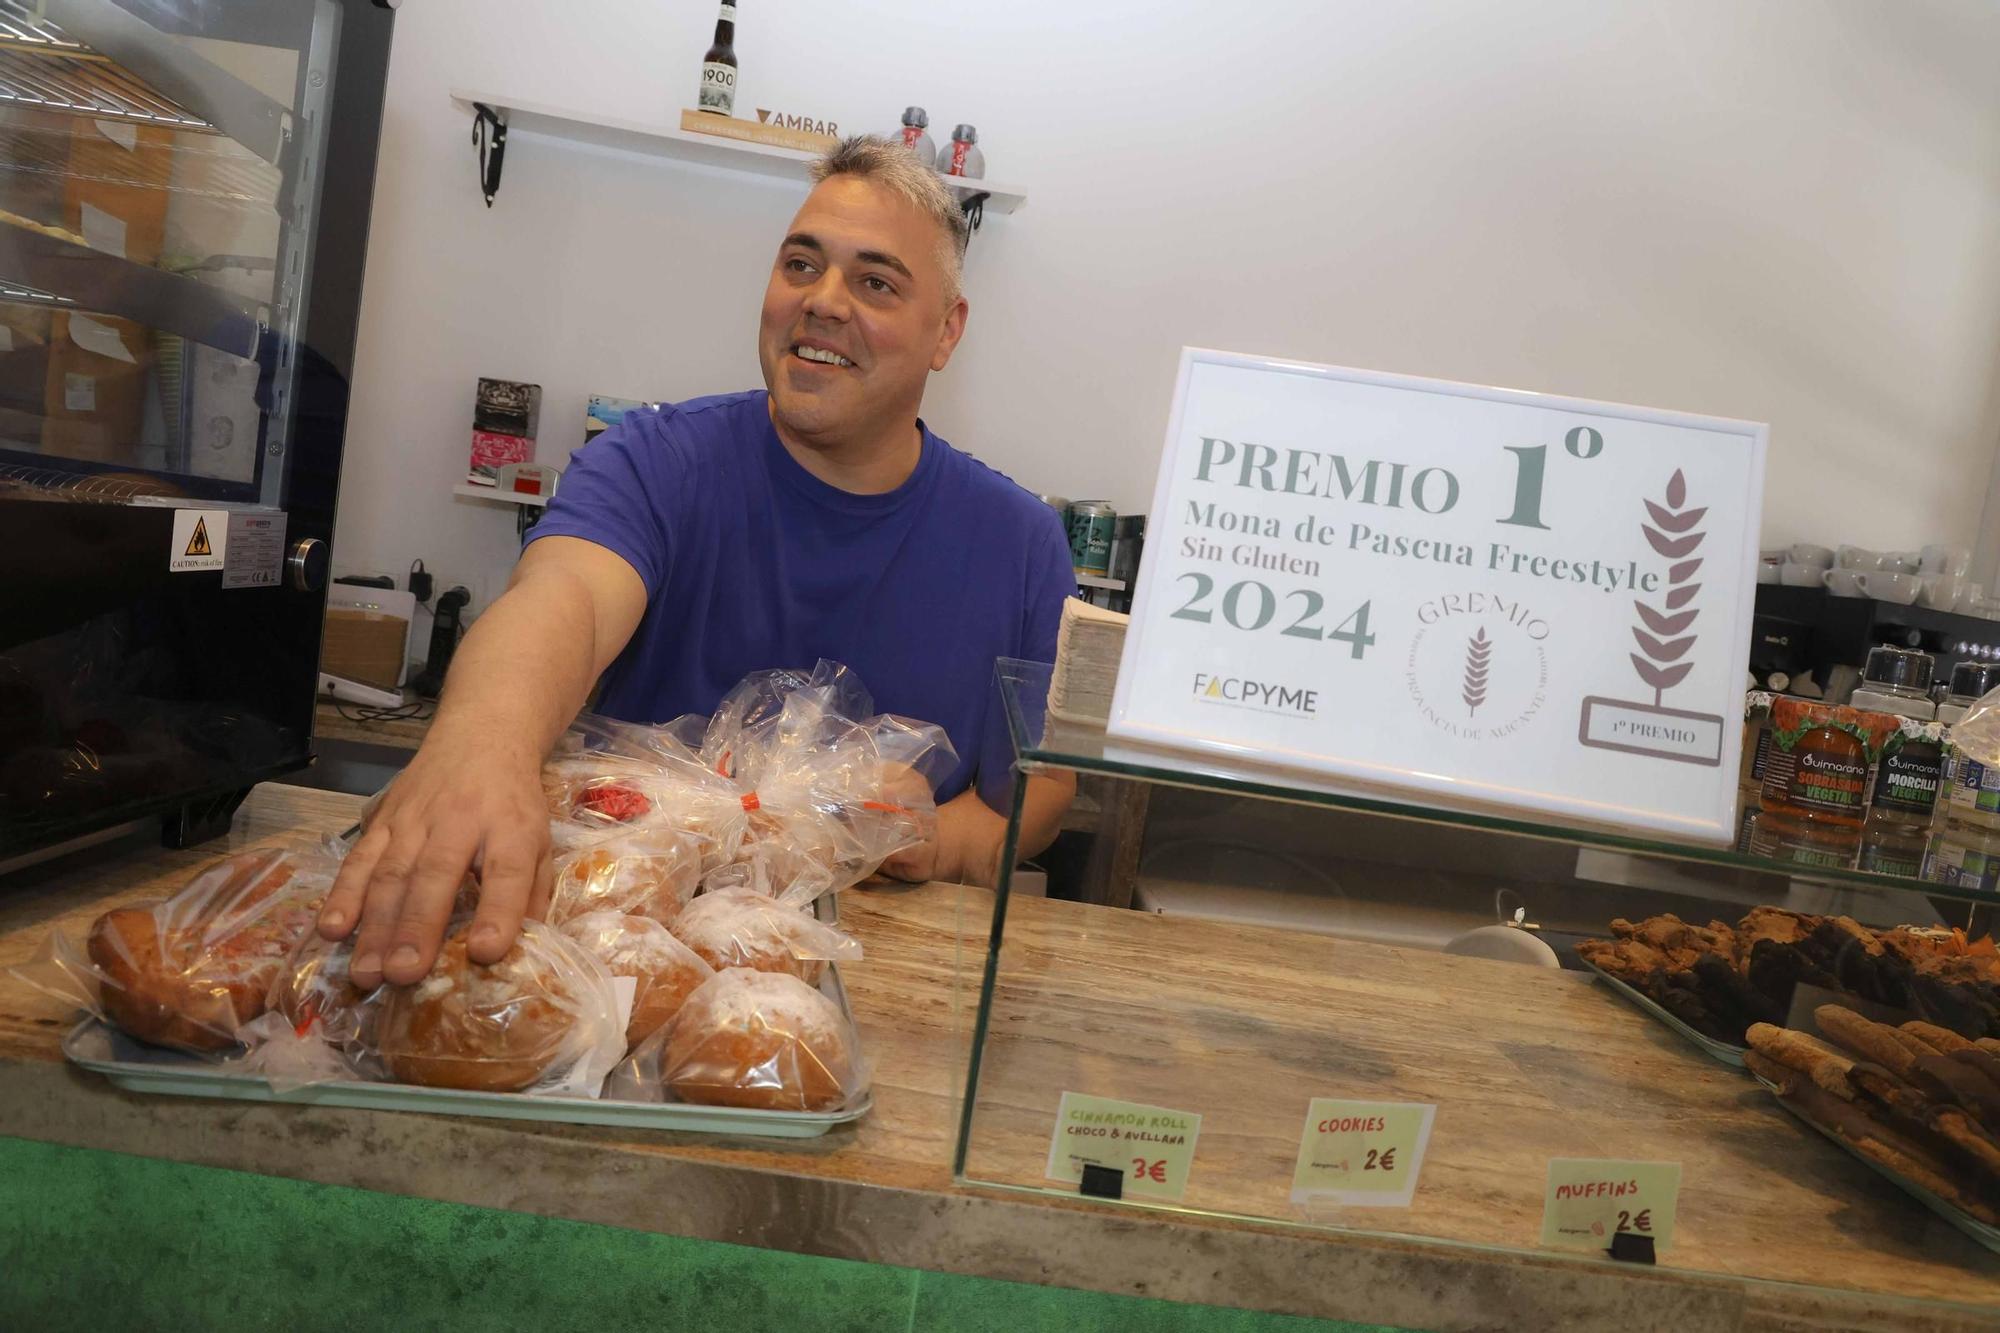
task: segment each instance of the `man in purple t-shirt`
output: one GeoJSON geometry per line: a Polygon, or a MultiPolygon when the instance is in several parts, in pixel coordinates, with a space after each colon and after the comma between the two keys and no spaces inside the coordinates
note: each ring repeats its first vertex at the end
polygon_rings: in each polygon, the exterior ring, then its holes
{"type": "MultiPolygon", "coordinates": [[[[357,933],[352,973],[357,984],[413,983],[430,971],[463,875],[476,864],[482,890],[467,949],[475,961],[496,961],[513,942],[523,917],[544,911],[552,885],[540,761],[602,675],[601,711],[646,723],[709,710],[744,673],[831,658],[855,669],[881,708],[944,726],[960,758],[941,789],[937,838],[884,866],[899,878],[995,881],[1007,822],[979,797],[1011,762],[998,716],[993,664],[1001,655],[1052,661],[1062,599],[1075,588],[1059,522],[1034,496],[940,440],[917,418],[928,374],[945,368],[965,328],[968,307],[958,288],[966,223],[947,190],[901,146],[864,138],[845,142],[815,167],[815,185],[780,246],[764,297],[758,348],[766,391],[702,399],[637,414],[578,453],[503,594],[478,621],[458,652],[425,744],[376,808],[323,907],[318,928],[330,940],[357,933]]],[[[1051,842],[1074,790],[1073,778],[1030,778],[1018,853],[1029,856],[1051,842]]]]}

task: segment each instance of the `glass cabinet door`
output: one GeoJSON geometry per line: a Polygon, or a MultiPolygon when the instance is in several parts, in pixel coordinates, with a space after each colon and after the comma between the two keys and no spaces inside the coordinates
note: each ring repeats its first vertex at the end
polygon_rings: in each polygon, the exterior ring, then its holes
{"type": "Polygon", "coordinates": [[[0,474],[97,493],[284,504],[298,388],[300,334],[312,272],[343,8],[331,0],[262,0],[252,5],[193,0],[0,0],[0,474]]]}
{"type": "Polygon", "coordinates": [[[0,862],[115,824],[161,813],[171,840],[212,835],[248,786],[307,764],[329,555],[393,14],[385,0],[0,0],[0,862]]]}

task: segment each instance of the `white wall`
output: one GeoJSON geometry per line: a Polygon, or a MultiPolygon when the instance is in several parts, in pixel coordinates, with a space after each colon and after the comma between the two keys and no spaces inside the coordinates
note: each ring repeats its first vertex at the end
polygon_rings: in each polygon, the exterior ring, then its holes
{"type": "MultiPolygon", "coordinates": [[[[925,406],[934,427],[1032,487],[1142,509],[1149,497],[1178,346],[1189,343],[1763,420],[1773,427],[1766,538],[1907,546],[1976,533],[2000,423],[2000,9],[1959,0],[1638,4],[1545,0],[1535,4],[1022,0],[981,6],[907,0],[742,0],[740,112],[760,104],[877,128],[918,102],[945,133],[959,119],[979,125],[993,176],[1029,190],[1025,210],[989,220],[969,256],[970,334],[925,406]]],[[[462,473],[475,376],[527,378],[545,385],[542,460],[563,462],[589,393],[679,397],[756,386],[753,326],[771,251],[804,186],[588,151],[523,135],[513,138],[497,206],[481,206],[466,116],[446,99],[452,85],[664,123],[691,101],[714,13],[707,0],[410,0],[397,21],[336,556],[338,568],[403,570],[414,556],[485,603],[500,590],[515,547],[510,516],[447,492],[462,473]]]]}

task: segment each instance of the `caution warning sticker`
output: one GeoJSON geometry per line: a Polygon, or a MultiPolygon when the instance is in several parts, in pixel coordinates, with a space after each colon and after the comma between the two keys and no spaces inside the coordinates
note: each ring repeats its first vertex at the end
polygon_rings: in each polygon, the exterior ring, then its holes
{"type": "Polygon", "coordinates": [[[229,536],[228,510],[175,509],[169,556],[169,572],[191,572],[223,570],[229,536]]]}

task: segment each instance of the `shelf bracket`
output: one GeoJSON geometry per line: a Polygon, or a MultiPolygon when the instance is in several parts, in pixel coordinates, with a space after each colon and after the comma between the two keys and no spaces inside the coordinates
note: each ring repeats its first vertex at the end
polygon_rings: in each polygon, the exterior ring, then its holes
{"type": "Polygon", "coordinates": [[[480,170],[480,183],[486,205],[490,210],[500,187],[507,136],[507,124],[504,115],[483,102],[473,102],[474,119],[471,140],[477,151],[480,170]]]}
{"type": "Polygon", "coordinates": [[[976,233],[980,228],[983,218],[983,204],[990,196],[990,192],[981,192],[971,193],[960,201],[960,207],[968,223],[968,244],[971,233],[976,233]]]}

